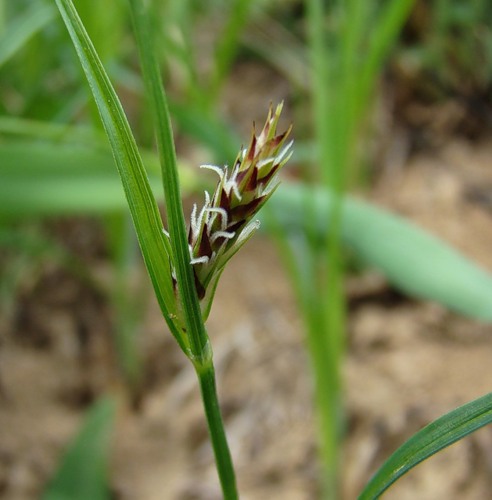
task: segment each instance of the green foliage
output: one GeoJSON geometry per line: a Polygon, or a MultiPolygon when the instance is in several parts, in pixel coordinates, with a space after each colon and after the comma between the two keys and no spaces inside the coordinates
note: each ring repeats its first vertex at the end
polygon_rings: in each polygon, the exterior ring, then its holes
{"type": "Polygon", "coordinates": [[[71,36],[92,91],[104,126],[107,133],[129,206],[144,259],[164,317],[170,329],[182,349],[187,352],[187,342],[175,320],[177,316],[177,307],[173,289],[169,264],[170,252],[164,235],[162,222],[155,199],[152,193],[141,157],[120,102],[73,6],[70,1],[57,0],[57,4],[71,36]]]}
{"type": "Polygon", "coordinates": [[[97,48],[99,56],[104,63],[112,62],[121,55],[125,32],[129,25],[127,0],[105,0],[103,9],[99,0],[83,0],[76,3],[78,12],[83,23],[93,43],[97,48]]]}
{"type": "MultiPolygon", "coordinates": [[[[150,7],[146,7],[138,0],[130,1],[146,88],[151,100],[158,147],[159,151],[168,222],[170,252],[168,256],[172,267],[176,272],[176,279],[182,307],[181,311],[184,316],[184,331],[188,332],[189,350],[187,354],[192,356],[197,363],[208,362],[208,354],[205,352],[208,342],[208,338],[203,321],[194,281],[193,271],[190,262],[190,257],[183,211],[173,136],[166,97],[163,90],[159,68],[156,57],[153,27],[149,21],[152,17],[154,10],[150,7]],[[202,360],[202,355],[207,358],[202,360]]],[[[177,316],[181,312],[177,310],[172,313],[177,316]]]]}
{"type": "Polygon", "coordinates": [[[4,64],[24,46],[28,40],[51,22],[54,18],[55,10],[52,6],[40,2],[33,5],[13,21],[3,33],[0,39],[0,67],[4,64]]]}
{"type": "MultiPolygon", "coordinates": [[[[422,299],[435,301],[464,315],[492,323],[492,276],[445,243],[403,218],[364,202],[346,196],[341,215],[341,236],[343,244],[363,262],[379,270],[396,287],[408,294],[422,299]]],[[[272,217],[282,226],[282,230],[295,245],[307,227],[303,209],[308,195],[314,208],[310,225],[314,230],[315,244],[322,247],[330,231],[330,215],[334,207],[334,196],[328,190],[309,188],[293,184],[284,184],[268,207],[270,217],[263,218],[266,231],[272,229],[272,217]]],[[[297,244],[297,259],[300,263],[309,261],[306,248],[297,244]]],[[[307,293],[310,281],[301,284],[303,294],[307,293]]]]}
{"type": "Polygon", "coordinates": [[[307,28],[312,88],[311,92],[316,158],[310,178],[320,182],[334,193],[331,210],[321,214],[329,225],[328,238],[320,240],[315,235],[314,219],[319,213],[311,193],[305,193],[300,204],[305,230],[297,235],[294,248],[283,231],[276,231],[290,271],[305,323],[308,347],[315,380],[315,399],[318,413],[320,454],[323,467],[324,495],[328,498],[336,498],[338,491],[338,474],[341,432],[342,394],[340,375],[344,349],[345,328],[344,265],[341,245],[344,198],[350,179],[356,173],[360,157],[359,145],[364,123],[381,69],[413,4],[413,0],[396,0],[385,2],[368,2],[361,0],[333,3],[328,6],[320,0],[309,0],[307,4],[307,28]],[[305,251],[303,259],[297,259],[295,253],[300,244],[305,251]]]}
{"type": "MultiPolygon", "coordinates": [[[[93,118],[87,111],[87,97],[64,33],[52,20],[54,9],[46,2],[16,2],[0,13],[0,76],[3,84],[1,110],[19,118],[0,118],[0,217],[5,218],[79,213],[110,214],[107,223],[114,240],[119,289],[124,289],[125,255],[131,232],[126,225],[123,186],[147,268],[164,317],[175,338],[197,370],[225,496],[236,498],[234,475],[218,406],[211,352],[195,288],[181,204],[182,192],[196,187],[196,179],[181,168],[178,176],[166,97],[162,89],[157,61],[162,59],[169,78],[178,67],[179,88],[168,106],[181,132],[207,146],[220,162],[233,160],[238,143],[236,133],[217,111],[222,90],[237,55],[244,47],[258,54],[289,78],[299,100],[303,118],[314,131],[314,142],[305,144],[312,169],[308,176],[318,185],[284,185],[271,200],[264,226],[277,235],[284,260],[288,263],[306,328],[315,378],[320,427],[320,448],[325,467],[326,491],[335,496],[341,425],[341,389],[339,375],[344,343],[343,244],[364,261],[380,270],[393,284],[410,295],[439,302],[463,314],[488,321],[492,320],[492,278],[451,248],[401,218],[344,195],[361,163],[360,142],[372,101],[372,93],[401,28],[413,4],[413,0],[327,2],[307,1],[307,32],[283,29],[270,2],[241,0],[204,3],[174,0],[167,2],[131,2],[146,87],[153,121],[144,113],[136,117],[138,135],[148,147],[154,134],[145,129],[155,123],[162,174],[155,154],[139,151],[120,103],[105,71],[134,98],[143,93],[143,87],[131,61],[127,41],[128,11],[123,0],[112,0],[101,10],[96,0],[78,1],[82,24],[70,0],[56,0],[77,50],[111,144],[110,150],[97,131],[98,122],[81,129],[65,123],[93,118]],[[224,16],[206,72],[201,66],[194,36],[203,19],[213,19],[219,12],[224,16]],[[156,201],[165,198],[171,240],[166,239],[156,201]],[[84,28],[92,38],[108,68],[104,69],[84,28]],[[147,8],[155,8],[152,25],[147,8]],[[115,157],[121,181],[114,172],[115,157]],[[311,105],[312,121],[305,108],[311,105]],[[162,180],[166,197],[161,195],[162,180]]],[[[457,75],[479,67],[479,82],[490,83],[492,39],[485,21],[492,13],[486,1],[434,0],[429,45],[419,48],[424,66],[441,70],[439,78],[458,81],[457,75]]],[[[490,394],[437,420],[390,458],[366,489],[361,498],[375,498],[398,477],[426,457],[490,421],[490,394]]],[[[83,480],[85,498],[106,498],[107,491],[102,455],[113,412],[105,402],[95,409],[44,498],[75,498],[75,488],[83,480]]],[[[121,362],[132,379],[138,379],[138,363],[126,330],[119,346],[121,362]]],[[[125,328],[130,322],[126,314],[129,296],[114,297],[125,328]]]]}
{"type": "Polygon", "coordinates": [[[445,94],[451,91],[468,94],[478,91],[486,91],[492,83],[492,5],[486,0],[473,0],[466,2],[455,0],[432,0],[426,7],[422,6],[422,15],[428,19],[418,37],[418,42],[411,45],[411,53],[407,54],[419,65],[421,70],[432,77],[445,94]]]}
{"type": "Polygon", "coordinates": [[[50,482],[42,497],[43,500],[109,500],[110,496],[108,476],[108,463],[110,439],[116,411],[116,401],[109,398],[98,401],[89,411],[81,429],[65,453],[55,476],[50,482]]]}
{"type": "Polygon", "coordinates": [[[194,280],[185,228],[173,138],[167,103],[161,81],[154,48],[153,28],[150,22],[152,9],[137,0],[131,1],[132,15],[141,57],[145,82],[152,101],[162,172],[169,229],[169,240],[165,236],[155,198],[152,193],[140,155],[121,104],[75,9],[71,0],[55,0],[71,37],[92,92],[114,155],[146,266],[165,320],[183,351],[192,362],[197,372],[224,497],[233,500],[237,497],[234,471],[217,400],[214,369],[211,351],[201,312],[194,280]],[[174,289],[174,278],[177,282],[177,294],[174,289]],[[176,277],[171,276],[171,269],[175,269],[176,277]]]}
{"type": "MultiPolygon", "coordinates": [[[[120,182],[114,168],[114,161],[109,149],[92,146],[33,141],[0,142],[0,215],[9,217],[42,216],[40,215],[98,214],[108,212],[121,211],[124,207],[125,201],[120,182]]],[[[160,186],[160,178],[154,174],[151,179],[155,190],[160,186]]]]}
{"type": "Polygon", "coordinates": [[[436,453],[482,427],[492,423],[492,392],[482,397],[468,403],[444,415],[431,423],[415,434],[396,451],[383,465],[363,490],[359,498],[361,500],[371,500],[377,498],[399,478],[421,462],[436,453]]]}

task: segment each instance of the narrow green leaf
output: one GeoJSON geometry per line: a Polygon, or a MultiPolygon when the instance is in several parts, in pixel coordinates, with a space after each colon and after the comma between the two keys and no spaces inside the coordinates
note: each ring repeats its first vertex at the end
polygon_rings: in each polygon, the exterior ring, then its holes
{"type": "Polygon", "coordinates": [[[70,445],[63,458],[55,475],[42,496],[43,500],[109,500],[110,496],[108,477],[108,461],[110,438],[116,411],[116,400],[105,398],[96,403],[90,410],[79,433],[70,445]]]}
{"type": "MultiPolygon", "coordinates": [[[[1,216],[14,217],[83,213],[97,213],[124,209],[126,205],[123,191],[114,164],[113,158],[109,150],[103,150],[87,147],[36,142],[0,143],[0,212],[1,216]]],[[[154,186],[160,180],[154,175],[154,186]]]]}
{"type": "Polygon", "coordinates": [[[377,472],[366,486],[359,497],[360,500],[369,500],[377,498],[399,478],[425,459],[482,427],[492,422],[492,392],[452,411],[437,419],[418,432],[400,447],[383,465],[377,472]]]}
{"type": "Polygon", "coordinates": [[[70,140],[75,143],[82,143],[94,146],[95,144],[107,146],[107,139],[100,131],[92,127],[82,125],[78,126],[61,123],[43,121],[24,117],[10,116],[0,116],[0,134],[12,137],[32,138],[39,140],[52,140],[66,142],[70,140]]]}
{"type": "Polygon", "coordinates": [[[93,44],[97,47],[99,56],[105,63],[110,60],[115,60],[121,57],[121,48],[124,47],[123,41],[127,24],[128,11],[125,2],[118,0],[104,0],[104,9],[100,8],[101,3],[100,0],[85,0],[76,2],[78,13],[83,22],[85,28],[89,34],[93,44]]]}
{"type": "Polygon", "coordinates": [[[191,258],[181,201],[178,172],[171,125],[167,101],[162,82],[156,56],[153,26],[150,21],[153,13],[151,3],[138,0],[131,0],[132,14],[141,59],[144,78],[151,100],[161,163],[169,229],[170,241],[181,306],[185,321],[190,347],[189,355],[199,378],[203,402],[224,499],[234,500],[238,498],[234,471],[217,397],[213,361],[207,333],[205,327],[195,285],[195,278],[191,263],[191,258]]]}
{"type": "MultiPolygon", "coordinates": [[[[468,316],[487,321],[492,321],[492,276],[448,245],[412,223],[403,218],[364,202],[346,196],[342,217],[342,238],[345,244],[362,260],[381,271],[393,285],[413,296],[438,302],[451,309],[468,316]]],[[[315,220],[308,221],[316,228],[319,238],[325,238],[329,230],[330,212],[332,208],[332,198],[327,190],[283,183],[266,209],[270,210],[285,230],[294,234],[302,233],[308,222],[305,218],[304,204],[307,190],[315,206],[313,211],[315,220]]],[[[264,224],[268,229],[268,218],[264,218],[264,224]]]]}
{"type": "Polygon", "coordinates": [[[368,53],[363,64],[364,65],[358,79],[358,95],[354,96],[358,99],[358,105],[364,107],[366,102],[379,74],[383,62],[388,53],[394,45],[395,40],[410,12],[416,0],[391,0],[381,7],[382,11],[379,15],[377,23],[372,32],[368,53]]]}
{"type": "Polygon", "coordinates": [[[250,12],[254,6],[254,0],[232,0],[230,4],[226,23],[222,33],[217,42],[216,47],[214,60],[215,64],[214,71],[210,87],[209,96],[210,102],[215,103],[225,78],[227,75],[234,57],[238,49],[238,45],[242,31],[249,19],[250,12]]]}
{"type": "Polygon", "coordinates": [[[114,176],[91,176],[67,177],[54,178],[28,179],[2,180],[0,184],[0,216],[11,218],[47,216],[55,215],[98,214],[125,210],[127,205],[119,179],[114,176]]]}
{"type": "Polygon", "coordinates": [[[163,225],[157,205],[152,193],[139,151],[120,102],[75,9],[71,0],[55,0],[71,37],[95,100],[106,132],[108,136],[127,199],[143,257],[165,320],[182,349],[187,352],[187,342],[182,333],[180,326],[175,323],[178,313],[171,277],[169,248],[163,232],[163,225]]]}
{"type": "Polygon", "coordinates": [[[152,101],[153,114],[156,127],[156,134],[160,157],[167,213],[173,264],[176,272],[177,282],[192,355],[196,363],[209,362],[208,338],[203,321],[195,284],[183,211],[174,143],[167,101],[163,87],[155,51],[153,26],[150,21],[151,9],[151,4],[136,0],[131,0],[132,15],[139,49],[145,83],[152,101]]]}
{"type": "Polygon", "coordinates": [[[28,40],[38,32],[53,19],[55,12],[52,6],[40,2],[36,2],[28,9],[20,15],[9,24],[8,28],[0,39],[0,67],[4,64],[20,50],[28,40]]]}
{"type": "MultiPolygon", "coordinates": [[[[16,141],[0,143],[0,215],[10,217],[80,214],[99,214],[127,210],[127,204],[118,174],[114,166],[114,159],[106,143],[100,146],[88,136],[80,139],[74,138],[74,142],[47,142],[34,140],[16,141]]],[[[146,167],[149,172],[149,182],[156,198],[162,200],[162,185],[158,160],[154,153],[147,153],[144,157],[146,167]]],[[[189,192],[195,182],[190,172],[181,167],[184,191],[189,192]]]]}

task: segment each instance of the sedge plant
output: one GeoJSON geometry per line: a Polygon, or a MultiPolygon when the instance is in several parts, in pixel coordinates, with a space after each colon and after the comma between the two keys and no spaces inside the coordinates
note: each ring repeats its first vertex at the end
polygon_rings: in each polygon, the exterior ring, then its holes
{"type": "Polygon", "coordinates": [[[228,261],[250,237],[259,225],[253,217],[273,193],[277,185],[276,174],[290,157],[291,142],[286,142],[291,129],[282,134],[277,134],[277,126],[282,106],[270,109],[265,125],[258,135],[254,133],[248,147],[241,150],[230,169],[205,166],[217,172],[219,181],[212,196],[206,193],[203,207],[193,209],[187,235],[182,206],[174,145],[166,99],[155,57],[149,7],[138,0],[130,2],[145,83],[153,105],[157,140],[161,162],[168,223],[168,230],[164,229],[143,165],[142,160],[121,105],[71,0],[57,0],[57,5],[71,37],[92,91],[118,167],[144,260],[166,323],[183,351],[192,363],[197,374],[224,498],[231,499],[237,498],[235,475],[218,402],[212,352],[205,325],[219,277],[228,261]]]}
{"type": "MultiPolygon", "coordinates": [[[[218,174],[218,182],[213,194],[205,194],[204,204],[193,209],[187,232],[181,201],[181,195],[169,114],[155,53],[151,6],[138,0],[129,0],[142,63],[142,70],[152,110],[161,163],[167,215],[167,230],[163,225],[137,146],[119,101],[71,0],[56,0],[89,83],[116,161],[145,263],[166,323],[182,350],[192,363],[197,374],[224,498],[238,498],[234,470],[218,402],[211,345],[205,325],[219,278],[227,262],[257,229],[256,214],[276,189],[276,174],[289,158],[291,145],[288,141],[289,130],[280,135],[276,130],[282,106],[270,110],[264,127],[239,154],[229,169],[204,165],[218,174]]],[[[370,37],[369,50],[359,83],[352,80],[361,61],[356,52],[364,40],[361,32],[368,3],[353,1],[348,7],[339,42],[340,53],[329,52],[323,21],[325,17],[323,2],[312,0],[309,4],[310,43],[312,55],[314,105],[321,181],[332,193],[332,201],[322,218],[330,224],[330,237],[326,245],[319,247],[317,197],[310,196],[310,189],[300,190],[304,227],[303,259],[296,259],[295,249],[285,252],[299,289],[309,293],[299,296],[308,331],[308,338],[316,384],[315,392],[320,424],[320,445],[326,498],[336,498],[341,424],[341,389],[339,367],[343,352],[344,308],[342,290],[343,266],[340,242],[345,210],[346,171],[354,161],[353,150],[380,65],[412,1],[388,2],[377,24],[378,30],[370,37]],[[334,74],[339,67],[343,69],[339,87],[333,87],[334,74]],[[335,111],[347,111],[342,120],[335,111]]],[[[492,401],[490,394],[444,417],[424,430],[392,457],[363,492],[362,498],[375,498],[403,473],[431,454],[492,420],[492,401]]],[[[280,224],[273,222],[280,239],[287,248],[280,224]]]]}
{"type": "Polygon", "coordinates": [[[301,207],[305,223],[302,231],[293,238],[274,221],[275,231],[284,260],[290,273],[304,322],[314,381],[314,396],[317,410],[319,453],[322,466],[321,482],[324,498],[335,499],[339,493],[338,485],[341,441],[343,434],[343,391],[341,379],[341,364],[343,360],[345,331],[344,262],[342,247],[342,217],[344,212],[346,192],[360,160],[358,148],[372,94],[384,60],[412,6],[414,0],[392,0],[379,6],[375,3],[360,0],[331,2],[329,6],[321,0],[308,0],[307,7],[308,44],[310,58],[311,92],[315,138],[314,174],[308,176],[329,192],[331,196],[328,210],[321,215],[328,230],[327,237],[320,240],[315,222],[319,217],[319,208],[313,195],[314,186],[306,187],[301,207]],[[373,21],[370,27],[367,18],[373,21]]]}
{"type": "MultiPolygon", "coordinates": [[[[379,4],[360,0],[334,2],[328,5],[320,0],[307,1],[314,126],[317,146],[315,159],[318,186],[305,187],[297,205],[305,222],[302,230],[289,235],[284,223],[281,228],[277,221],[272,222],[284,258],[291,273],[306,328],[308,346],[315,383],[314,393],[317,409],[320,457],[323,467],[321,477],[324,499],[339,498],[339,478],[340,450],[343,433],[343,392],[340,369],[344,353],[345,309],[343,287],[344,267],[342,240],[351,231],[347,227],[355,211],[345,193],[356,175],[361,159],[359,146],[373,93],[384,62],[413,4],[413,0],[393,0],[379,4]],[[326,237],[320,234],[320,222],[324,230],[329,229],[326,237]]],[[[491,421],[491,395],[489,394],[438,419],[413,437],[391,456],[362,492],[361,499],[376,498],[398,478],[422,460],[477,428],[491,421]]]]}

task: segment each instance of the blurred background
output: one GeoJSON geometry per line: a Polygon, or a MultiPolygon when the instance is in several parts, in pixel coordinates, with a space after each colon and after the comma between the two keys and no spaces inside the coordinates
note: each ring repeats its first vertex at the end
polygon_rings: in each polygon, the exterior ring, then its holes
{"type": "MultiPolygon", "coordinates": [[[[111,499],[214,499],[220,497],[194,372],[165,327],[145,272],[109,147],[73,48],[53,2],[37,0],[0,1],[0,499],[37,499],[63,464],[63,453],[86,422],[87,411],[102,395],[111,394],[123,401],[112,421],[109,461],[111,499]]],[[[484,0],[414,0],[388,37],[380,61],[369,74],[371,47],[385,34],[381,11],[394,2],[367,2],[349,71],[344,70],[343,36],[349,13],[344,2],[331,2],[323,19],[331,72],[326,81],[331,101],[328,131],[342,121],[350,132],[340,140],[344,190],[405,217],[442,239],[491,272],[492,268],[492,113],[492,4],[484,0]]],[[[280,130],[294,123],[295,154],[282,174],[283,181],[324,183],[317,156],[323,148],[316,116],[321,93],[313,67],[316,57],[306,2],[293,0],[156,1],[159,56],[173,121],[186,213],[216,179],[199,164],[232,164],[240,146],[248,142],[253,121],[260,127],[271,103],[285,102],[280,130]]],[[[256,235],[228,266],[221,281],[208,326],[214,349],[220,395],[242,499],[317,499],[319,488],[311,376],[299,306],[276,246],[265,232],[256,235]]],[[[490,325],[456,313],[439,304],[406,295],[381,273],[346,252],[346,354],[342,369],[347,431],[342,445],[341,498],[354,499],[375,468],[411,434],[439,415],[490,390],[492,346],[490,325]]],[[[162,200],[150,111],[146,103],[127,3],[123,0],[79,0],[74,2],[123,104],[142,152],[156,195],[162,200]]],[[[418,467],[387,494],[387,498],[488,498],[492,485],[492,431],[488,427],[418,467]]]]}

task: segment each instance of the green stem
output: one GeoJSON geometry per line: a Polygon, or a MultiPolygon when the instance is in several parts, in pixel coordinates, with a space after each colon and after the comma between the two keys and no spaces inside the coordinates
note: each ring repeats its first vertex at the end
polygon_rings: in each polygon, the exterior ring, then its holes
{"type": "Polygon", "coordinates": [[[216,465],[221,485],[224,499],[227,500],[236,500],[238,496],[234,469],[230,452],[227,441],[218,399],[213,362],[210,357],[209,363],[195,366],[196,371],[199,381],[210,437],[215,455],[216,465]]]}
{"type": "Polygon", "coordinates": [[[131,9],[139,51],[144,79],[151,104],[153,107],[157,141],[161,166],[172,258],[176,273],[178,289],[190,347],[189,357],[198,359],[202,358],[207,348],[208,340],[195,287],[193,272],[191,264],[181,197],[175,148],[171,123],[167,100],[161,78],[160,69],[156,55],[153,34],[155,26],[151,21],[154,17],[153,5],[149,2],[144,2],[140,0],[130,0],[131,9]]]}
{"type": "Polygon", "coordinates": [[[153,107],[157,141],[160,156],[173,262],[175,268],[180,299],[186,327],[186,332],[190,345],[188,356],[193,363],[199,379],[204,407],[215,456],[217,469],[225,500],[234,500],[238,498],[232,461],[226,438],[217,395],[212,354],[196,291],[187,238],[179,185],[179,179],[170,117],[165,93],[155,52],[152,22],[153,16],[152,5],[141,0],[130,0],[136,35],[140,53],[144,78],[153,107]]]}
{"type": "Polygon", "coordinates": [[[323,304],[319,298],[318,303],[314,305],[305,320],[307,324],[307,341],[314,380],[314,395],[317,413],[317,424],[319,435],[319,455],[322,467],[321,483],[322,489],[322,499],[333,500],[338,498],[338,479],[340,452],[340,430],[342,421],[343,411],[341,404],[340,375],[340,359],[331,348],[329,338],[334,331],[327,330],[326,318],[323,318],[323,304]]]}
{"type": "MultiPolygon", "coordinates": [[[[316,243],[310,249],[316,257],[312,265],[311,277],[315,287],[315,296],[305,311],[309,348],[315,384],[315,398],[320,438],[319,451],[322,467],[323,498],[332,500],[338,497],[338,474],[340,458],[340,430],[343,412],[341,393],[340,368],[343,354],[344,320],[343,270],[341,248],[341,217],[348,159],[348,137],[349,125],[347,109],[351,110],[349,90],[338,85],[333,77],[339,66],[334,48],[328,46],[325,32],[326,6],[322,0],[309,0],[308,13],[315,120],[319,156],[320,176],[323,182],[334,194],[332,210],[327,217],[330,229],[324,250],[319,255],[316,243]]],[[[343,32],[339,32],[337,36],[342,37],[343,32]]]]}

